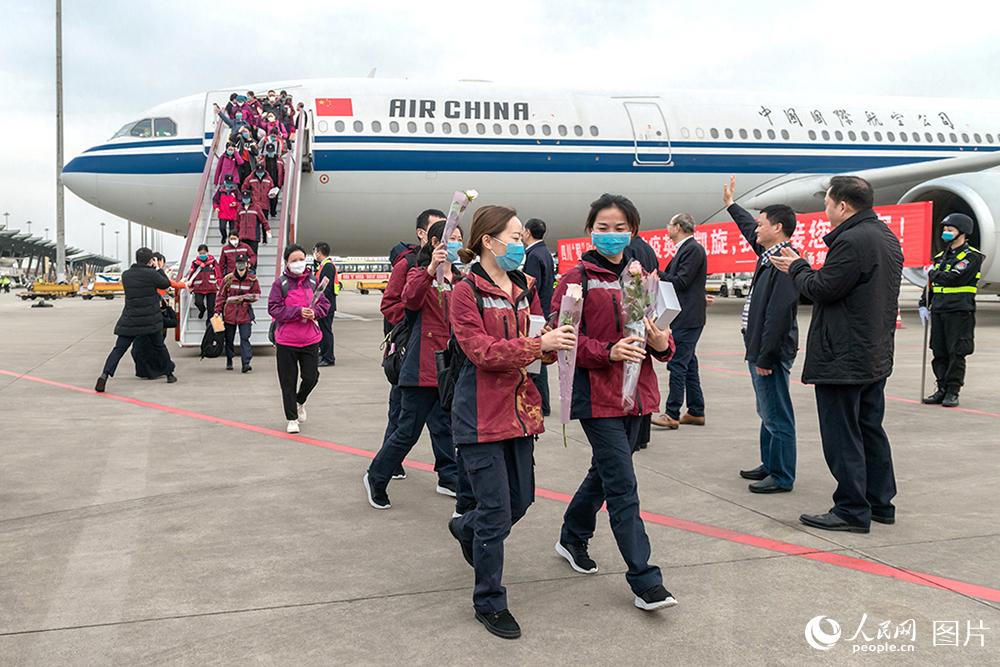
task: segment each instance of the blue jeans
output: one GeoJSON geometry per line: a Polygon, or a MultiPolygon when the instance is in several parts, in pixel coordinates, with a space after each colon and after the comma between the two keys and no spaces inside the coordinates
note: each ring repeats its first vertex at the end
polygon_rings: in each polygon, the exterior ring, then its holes
{"type": "Polygon", "coordinates": [[[504,542],[514,524],[522,518],[533,501],[535,489],[533,452],[534,442],[532,436],[498,442],[459,445],[459,456],[475,497],[476,506],[454,522],[463,542],[472,541],[475,578],[473,601],[475,609],[484,614],[496,613],[508,608],[506,590],[502,583],[504,556],[504,542]]]}
{"type": "Polygon", "coordinates": [[[760,451],[761,463],[778,485],[784,488],[792,488],[795,480],[796,454],[796,433],[794,412],[789,389],[789,380],[792,361],[782,361],[780,365],[774,369],[771,375],[761,376],[756,373],[756,364],[750,361],[749,366],[756,399],[756,410],[761,419],[760,436],[760,451]]]}
{"type": "Polygon", "coordinates": [[[669,373],[669,391],[664,413],[675,419],[679,419],[681,407],[686,400],[688,412],[693,416],[704,416],[705,408],[698,367],[698,361],[695,353],[697,344],[704,327],[673,329],[673,336],[675,343],[675,353],[667,365],[669,373]]]}
{"type": "Polygon", "coordinates": [[[632,452],[644,419],[637,416],[579,420],[592,447],[591,467],[565,512],[560,540],[568,544],[589,542],[595,532],[597,514],[606,501],[613,534],[628,568],[626,578],[633,592],[638,595],[663,582],[660,569],[648,562],[651,554],[650,545],[640,514],[640,506],[632,457],[632,452]]]}
{"type": "Polygon", "coordinates": [[[252,323],[235,324],[225,323],[225,351],[227,363],[231,364],[235,354],[235,350],[234,345],[237,332],[239,333],[240,341],[240,352],[241,362],[244,367],[250,365],[252,358],[252,349],[250,340],[251,336],[252,323]]]}
{"type": "Polygon", "coordinates": [[[450,420],[440,405],[437,387],[399,387],[400,408],[396,427],[373,460],[368,471],[371,484],[378,488],[385,488],[393,475],[418,440],[426,423],[432,436],[431,441],[435,459],[435,470],[442,486],[457,489],[457,469],[455,461],[455,450],[451,435],[450,420]]]}

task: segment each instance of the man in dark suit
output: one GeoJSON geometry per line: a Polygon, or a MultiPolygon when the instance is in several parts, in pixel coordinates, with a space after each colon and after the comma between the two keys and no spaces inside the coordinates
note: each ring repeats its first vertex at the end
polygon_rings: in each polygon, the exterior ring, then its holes
{"type": "Polygon", "coordinates": [[[803,383],[814,384],[824,457],[838,485],[833,495],[834,507],[825,514],[799,516],[802,524],[826,530],[869,533],[871,521],[894,524],[896,487],[889,440],[882,425],[885,409],[885,383],[893,368],[894,341],[903,258],[899,240],[873,211],[873,190],[869,182],[856,176],[833,176],[825,198],[826,212],[833,230],[822,238],[829,250],[824,266],[816,270],[789,248],[769,259],[779,270],[787,271],[799,292],[814,303],[802,376],[803,383]]]}
{"type": "Polygon", "coordinates": [[[108,378],[113,377],[121,359],[136,339],[143,338],[142,343],[150,356],[153,366],[164,371],[168,384],[178,381],[173,374],[174,366],[164,342],[163,331],[164,320],[161,311],[161,299],[158,289],[170,289],[170,280],[163,271],[155,267],[154,253],[151,249],[143,247],[136,250],[134,264],[122,274],[121,279],[125,294],[125,301],[121,315],[115,327],[116,343],[106,360],[103,370],[95,385],[95,392],[104,392],[108,378]]]}
{"type": "Polygon", "coordinates": [[[796,462],[796,433],[794,413],[790,393],[790,371],[798,349],[797,309],[799,294],[790,277],[776,268],[768,259],[791,247],[790,240],[797,223],[794,211],[789,206],[775,205],[765,207],[756,219],[734,201],[735,177],[731,177],[723,192],[724,203],[740,231],[759,258],[754,273],[741,318],[741,325],[757,408],[761,423],[759,441],[760,465],[753,469],[740,471],[740,476],[752,481],[749,485],[750,492],[765,494],[789,492],[794,486],[796,462]]]}
{"type": "MultiPolygon", "coordinates": [[[[546,222],[533,217],[525,223],[522,236],[526,251],[526,255],[523,272],[535,279],[538,297],[546,320],[549,319],[555,279],[555,267],[553,258],[543,239],[546,232],[546,222]]],[[[550,399],[546,365],[542,364],[540,373],[530,375],[541,396],[543,416],[550,416],[550,399]]]]}
{"type": "Polygon", "coordinates": [[[330,303],[330,307],[327,315],[317,320],[322,333],[322,339],[320,343],[320,359],[318,364],[320,367],[335,366],[335,360],[333,323],[336,310],[336,292],[337,270],[335,265],[330,257],[331,248],[327,242],[317,242],[314,247],[314,259],[316,263],[317,280],[321,282],[324,277],[328,279],[328,283],[324,290],[324,294],[330,303]]]}
{"type": "Polygon", "coordinates": [[[703,247],[693,238],[695,222],[692,216],[686,213],[674,215],[667,226],[668,234],[675,245],[675,254],[661,275],[661,279],[672,283],[682,310],[672,322],[671,327],[676,347],[673,357],[668,363],[669,378],[669,391],[664,414],[653,416],[652,424],[662,428],[677,429],[680,424],[701,426],[705,424],[705,408],[696,355],[696,347],[706,321],[706,301],[705,290],[707,271],[707,255],[703,247]],[[682,417],[679,412],[686,399],[687,411],[682,417]]]}

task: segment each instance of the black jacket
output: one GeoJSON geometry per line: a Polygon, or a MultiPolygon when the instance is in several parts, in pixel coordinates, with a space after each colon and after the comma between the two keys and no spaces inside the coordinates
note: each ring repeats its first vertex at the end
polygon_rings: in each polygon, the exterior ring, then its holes
{"type": "Polygon", "coordinates": [[[169,289],[170,281],[163,271],[147,266],[133,265],[123,273],[121,278],[125,294],[125,301],[122,313],[116,325],[114,333],[121,336],[137,336],[161,332],[165,323],[161,312],[161,298],[158,289],[169,289]]]}
{"type": "Polygon", "coordinates": [[[822,239],[829,249],[825,265],[816,271],[803,259],[793,262],[789,272],[799,292],[814,303],[802,376],[803,382],[814,384],[868,384],[889,377],[893,366],[894,340],[903,257],[899,241],[872,209],[857,212],[822,239]]]}
{"type": "Polygon", "coordinates": [[[705,293],[707,262],[706,252],[693,236],[683,243],[666,268],[661,274],[661,280],[672,282],[682,310],[671,323],[671,328],[678,329],[704,327],[706,320],[706,308],[705,293]]]}
{"type": "Polygon", "coordinates": [[[538,296],[542,307],[544,316],[548,319],[550,312],[552,298],[554,290],[555,274],[555,265],[551,254],[543,240],[533,245],[527,250],[522,272],[535,278],[538,296]]]}
{"type": "Polygon", "coordinates": [[[332,315],[336,310],[336,291],[335,287],[337,275],[337,270],[335,264],[328,262],[322,266],[316,279],[321,282],[325,276],[329,279],[328,285],[324,290],[324,294],[327,298],[330,304],[328,314],[332,315]]]}
{"type": "Polygon", "coordinates": [[[637,235],[632,240],[628,248],[631,252],[632,256],[642,265],[644,271],[649,272],[659,272],[659,260],[653,248],[641,237],[637,235]]]}
{"type": "MultiPolygon", "coordinates": [[[[746,350],[745,359],[760,368],[774,369],[778,363],[791,361],[795,358],[798,348],[797,308],[799,295],[790,277],[777,269],[768,260],[757,262],[752,282],[749,314],[744,339],[746,350]]],[[[733,204],[727,210],[758,257],[766,250],[756,240],[756,223],[753,216],[737,204],[733,204]]]]}
{"type": "MultiPolygon", "coordinates": [[[[977,249],[966,243],[956,249],[949,248],[935,255],[932,269],[928,276],[932,289],[930,297],[930,306],[934,312],[940,313],[953,312],[976,312],[976,289],[980,278],[981,269],[985,256],[977,249]]],[[[926,294],[921,295],[920,306],[928,306],[926,294]]]]}

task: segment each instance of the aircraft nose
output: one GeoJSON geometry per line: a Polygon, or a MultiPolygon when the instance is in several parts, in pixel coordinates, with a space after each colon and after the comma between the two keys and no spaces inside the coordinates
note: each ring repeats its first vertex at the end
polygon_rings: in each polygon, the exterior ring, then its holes
{"type": "Polygon", "coordinates": [[[87,159],[83,156],[77,156],[64,166],[62,174],[62,183],[79,197],[94,205],[98,205],[97,173],[88,170],[87,159]]]}

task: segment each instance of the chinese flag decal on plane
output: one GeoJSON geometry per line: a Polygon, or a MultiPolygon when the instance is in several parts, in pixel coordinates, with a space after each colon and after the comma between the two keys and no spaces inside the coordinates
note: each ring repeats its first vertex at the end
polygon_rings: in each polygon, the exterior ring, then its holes
{"type": "Polygon", "coordinates": [[[353,116],[352,98],[316,98],[316,114],[319,116],[353,116]]]}

